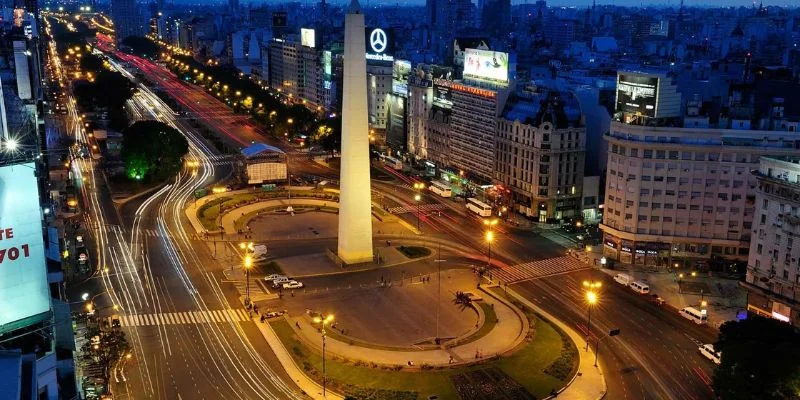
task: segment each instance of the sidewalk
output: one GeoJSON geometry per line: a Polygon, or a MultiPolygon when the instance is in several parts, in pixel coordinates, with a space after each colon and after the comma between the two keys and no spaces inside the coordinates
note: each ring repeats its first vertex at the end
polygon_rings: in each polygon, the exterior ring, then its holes
{"type": "Polygon", "coordinates": [[[269,324],[270,323],[261,323],[255,320],[254,322],[281,364],[283,368],[296,385],[307,394],[311,398],[317,400],[344,400],[343,396],[327,389],[327,396],[323,397],[322,392],[322,386],[308,377],[295,362],[285,347],[269,324]]]}
{"type": "Polygon", "coordinates": [[[607,391],[606,381],[600,367],[594,367],[594,351],[590,348],[588,352],[581,350],[584,339],[579,333],[544,310],[517,293],[513,289],[507,288],[507,294],[544,317],[551,323],[555,324],[569,336],[579,349],[579,364],[577,373],[573,379],[557,396],[559,398],[573,400],[597,400],[603,398],[607,391]]]}

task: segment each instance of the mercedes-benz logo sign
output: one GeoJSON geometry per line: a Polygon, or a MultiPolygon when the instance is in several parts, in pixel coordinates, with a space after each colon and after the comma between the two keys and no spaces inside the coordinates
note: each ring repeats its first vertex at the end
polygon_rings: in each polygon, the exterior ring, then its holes
{"type": "Polygon", "coordinates": [[[373,51],[377,53],[381,53],[386,50],[387,44],[387,36],[384,30],[377,28],[372,31],[370,35],[370,44],[373,51]]]}

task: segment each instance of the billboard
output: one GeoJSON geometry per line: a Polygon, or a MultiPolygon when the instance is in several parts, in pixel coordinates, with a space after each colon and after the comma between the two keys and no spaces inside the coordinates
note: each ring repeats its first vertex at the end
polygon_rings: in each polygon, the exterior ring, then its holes
{"type": "Polygon", "coordinates": [[[370,60],[390,62],[394,60],[393,56],[388,54],[393,48],[393,38],[390,32],[381,28],[365,28],[366,58],[370,60]]]}
{"type": "Polygon", "coordinates": [[[453,105],[451,92],[452,78],[452,69],[448,67],[434,66],[430,66],[429,77],[433,84],[433,104],[442,108],[451,109],[453,105]]]}
{"type": "Polygon", "coordinates": [[[499,83],[508,83],[509,79],[509,55],[506,53],[486,50],[470,49],[466,49],[465,56],[463,74],[464,78],[468,78],[476,80],[499,83]]]}
{"type": "Polygon", "coordinates": [[[636,75],[619,73],[617,81],[616,102],[616,111],[643,115],[649,117],[655,117],[657,98],[657,90],[659,81],[658,77],[636,75]]]}
{"type": "Polygon", "coordinates": [[[312,48],[316,48],[315,37],[315,30],[307,28],[301,28],[301,45],[312,48]]]}
{"type": "Polygon", "coordinates": [[[15,165],[0,167],[0,332],[7,324],[40,314],[48,312],[50,308],[49,289],[47,279],[41,213],[37,180],[35,176],[35,167],[33,163],[15,165]]]}
{"type": "Polygon", "coordinates": [[[393,92],[399,94],[406,96],[408,92],[408,80],[411,73],[411,65],[410,61],[404,60],[395,60],[393,64],[393,92]]]}
{"type": "Polygon", "coordinates": [[[332,55],[331,51],[327,50],[323,51],[323,67],[324,73],[326,77],[330,77],[332,74],[332,55]]]}
{"type": "Polygon", "coordinates": [[[288,25],[288,14],[284,10],[279,12],[272,12],[272,28],[286,28],[288,25]]]}

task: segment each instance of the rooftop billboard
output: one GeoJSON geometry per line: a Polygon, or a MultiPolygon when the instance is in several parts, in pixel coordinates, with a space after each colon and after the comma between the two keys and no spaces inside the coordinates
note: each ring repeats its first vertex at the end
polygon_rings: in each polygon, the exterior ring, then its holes
{"type": "Polygon", "coordinates": [[[616,111],[641,115],[648,117],[656,117],[657,94],[659,77],[635,75],[623,73],[619,73],[617,81],[616,111]]]}
{"type": "Polygon", "coordinates": [[[465,54],[463,74],[464,78],[497,83],[508,83],[509,79],[509,56],[507,53],[494,51],[473,49],[467,49],[465,54]]]}
{"type": "Polygon", "coordinates": [[[0,167],[0,333],[7,324],[50,311],[50,304],[47,277],[38,187],[33,162],[0,167]]]}
{"type": "Polygon", "coordinates": [[[316,48],[315,37],[315,30],[307,28],[301,28],[301,45],[312,48],[316,48]]]}

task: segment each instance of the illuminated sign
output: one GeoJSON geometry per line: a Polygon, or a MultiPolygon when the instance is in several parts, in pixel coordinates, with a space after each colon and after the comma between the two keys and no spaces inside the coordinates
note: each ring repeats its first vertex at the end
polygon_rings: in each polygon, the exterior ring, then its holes
{"type": "Polygon", "coordinates": [[[494,91],[488,90],[467,86],[461,84],[455,83],[451,83],[450,87],[455,90],[472,94],[488,98],[494,98],[496,94],[494,91]]]}
{"type": "Polygon", "coordinates": [[[49,291],[47,279],[38,187],[33,163],[0,167],[0,329],[7,324],[47,312],[50,308],[49,291]]]}
{"type": "Polygon", "coordinates": [[[404,60],[395,60],[393,64],[393,92],[404,95],[407,95],[408,91],[408,79],[411,72],[411,62],[404,60]]]}
{"type": "Polygon", "coordinates": [[[385,53],[392,48],[392,37],[389,32],[386,31],[381,28],[368,29],[365,32],[365,38],[367,50],[366,58],[369,60],[390,62],[394,61],[393,56],[385,53]]]}
{"type": "Polygon", "coordinates": [[[621,112],[632,113],[649,117],[655,117],[657,100],[657,89],[659,81],[658,77],[642,76],[620,73],[618,75],[616,97],[616,111],[621,112]]]}
{"type": "Polygon", "coordinates": [[[509,55],[506,53],[493,51],[473,49],[467,49],[465,53],[463,76],[467,78],[482,81],[500,83],[508,83],[509,79],[509,55]]]}
{"type": "Polygon", "coordinates": [[[323,52],[323,61],[324,73],[327,77],[328,76],[332,75],[332,52],[327,50],[323,52]]]}
{"type": "Polygon", "coordinates": [[[302,46],[304,46],[312,48],[316,48],[315,37],[315,30],[313,29],[301,28],[301,42],[302,46]]]}

